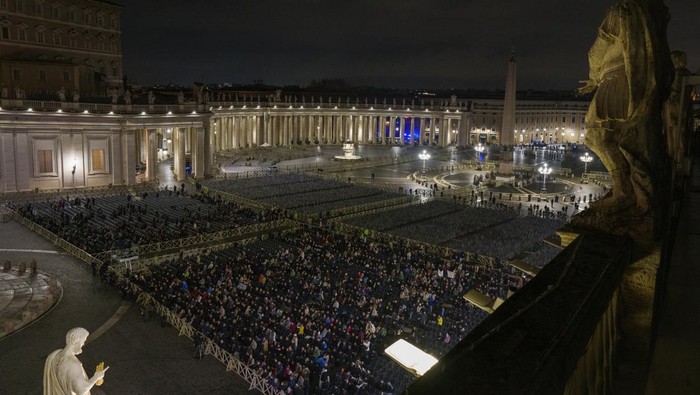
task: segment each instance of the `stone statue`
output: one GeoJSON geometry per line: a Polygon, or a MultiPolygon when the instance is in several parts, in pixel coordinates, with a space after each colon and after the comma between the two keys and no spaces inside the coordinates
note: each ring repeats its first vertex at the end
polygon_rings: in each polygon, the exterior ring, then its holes
{"type": "Polygon", "coordinates": [[[79,102],[80,100],[80,95],[79,91],[75,90],[73,93],[73,102],[79,102]]]}
{"type": "Polygon", "coordinates": [[[116,89],[113,89],[110,94],[111,98],[111,104],[117,104],[118,102],[119,95],[116,89]]]}
{"type": "Polygon", "coordinates": [[[8,87],[7,86],[3,84],[0,93],[0,97],[3,99],[7,99],[9,95],[8,91],[8,87]]]}
{"type": "Polygon", "coordinates": [[[667,206],[665,201],[668,166],[664,160],[665,144],[662,133],[662,105],[668,94],[672,69],[666,35],[668,11],[662,0],[622,0],[608,11],[598,31],[598,36],[589,52],[590,77],[579,90],[583,93],[596,91],[586,116],[587,133],[586,144],[595,151],[613,178],[613,194],[591,205],[591,209],[576,217],[579,225],[590,226],[619,234],[635,234],[649,236],[658,231],[663,212],[667,206]]]}
{"type": "Polygon", "coordinates": [[[687,53],[679,51],[672,51],[671,58],[675,71],[675,77],[671,88],[670,95],[664,106],[664,132],[666,137],[667,151],[668,156],[676,163],[681,162],[685,154],[687,137],[692,129],[691,104],[692,89],[686,89],[684,98],[683,96],[683,78],[692,74],[686,67],[687,63],[687,53]]]}
{"type": "Polygon", "coordinates": [[[132,104],[131,97],[132,96],[130,91],[128,90],[127,89],[124,93],[124,100],[126,105],[130,105],[132,104]]]}
{"type": "Polygon", "coordinates": [[[155,93],[154,95],[153,91],[149,91],[148,94],[148,103],[149,105],[153,105],[155,101],[155,93]]]}
{"type": "Polygon", "coordinates": [[[177,95],[177,100],[178,104],[183,104],[184,102],[184,93],[181,91],[179,91],[177,95]]]}
{"type": "Polygon", "coordinates": [[[91,388],[104,378],[105,373],[109,367],[100,370],[96,370],[95,374],[89,379],[80,361],[76,356],[82,352],[82,348],[89,334],[88,331],[82,328],[72,328],[66,335],[66,348],[56,350],[49,355],[46,360],[44,370],[44,395],[89,395],[91,388]]]}
{"type": "Polygon", "coordinates": [[[22,92],[21,88],[17,87],[15,87],[15,98],[19,100],[20,99],[22,99],[22,92]]]}
{"type": "Polygon", "coordinates": [[[60,102],[65,102],[66,98],[66,91],[64,87],[61,87],[61,88],[57,93],[60,102]]]}

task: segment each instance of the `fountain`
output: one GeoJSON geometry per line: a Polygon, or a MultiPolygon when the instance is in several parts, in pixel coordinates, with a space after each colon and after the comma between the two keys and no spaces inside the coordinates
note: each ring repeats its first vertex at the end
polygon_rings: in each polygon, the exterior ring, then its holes
{"type": "Polygon", "coordinates": [[[344,155],[339,155],[335,156],[335,159],[340,160],[357,160],[363,158],[360,156],[354,155],[354,144],[353,142],[348,140],[349,141],[344,142],[343,145],[342,152],[343,150],[344,155]]]}

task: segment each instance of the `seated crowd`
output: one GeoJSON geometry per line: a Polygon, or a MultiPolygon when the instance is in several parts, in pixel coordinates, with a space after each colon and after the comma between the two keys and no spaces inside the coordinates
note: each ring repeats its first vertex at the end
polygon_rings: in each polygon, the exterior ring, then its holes
{"type": "Polygon", "coordinates": [[[75,197],[35,203],[10,204],[18,213],[78,247],[90,253],[95,253],[187,237],[276,219],[279,214],[275,211],[267,211],[259,212],[222,199],[218,197],[199,194],[185,196],[176,191],[160,191],[145,192],[141,196],[121,195],[94,197],[75,197]]]}
{"type": "Polygon", "coordinates": [[[306,227],[297,231],[250,244],[188,258],[184,257],[151,268],[151,274],[140,280],[145,289],[182,318],[222,347],[229,350],[282,392],[298,394],[321,393],[382,393],[401,392],[410,381],[410,375],[383,356],[383,349],[401,336],[436,356],[442,355],[485,317],[486,313],[467,304],[462,297],[472,287],[489,296],[505,298],[509,287],[520,286],[528,279],[511,267],[496,261],[491,267],[466,261],[463,254],[456,253],[448,257],[438,257],[398,239],[383,244],[361,237],[338,234],[320,228],[306,227]]]}

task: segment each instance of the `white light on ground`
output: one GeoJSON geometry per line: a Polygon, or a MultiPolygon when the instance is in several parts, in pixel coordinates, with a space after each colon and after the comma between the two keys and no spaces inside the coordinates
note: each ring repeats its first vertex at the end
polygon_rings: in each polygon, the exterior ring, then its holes
{"type": "Polygon", "coordinates": [[[439,361],[436,358],[413,345],[402,339],[400,339],[385,349],[385,353],[396,362],[400,364],[405,369],[418,376],[422,376],[439,361]]]}

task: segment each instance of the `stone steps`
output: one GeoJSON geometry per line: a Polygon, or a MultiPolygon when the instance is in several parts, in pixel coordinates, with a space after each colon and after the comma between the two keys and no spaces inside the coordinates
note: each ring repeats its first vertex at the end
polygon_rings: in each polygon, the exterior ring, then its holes
{"type": "Polygon", "coordinates": [[[0,272],[0,338],[4,337],[31,323],[45,313],[58,301],[60,294],[60,283],[57,292],[52,293],[50,289],[50,281],[48,276],[40,273],[34,276],[27,273],[20,275],[15,268],[7,272],[0,272]]]}

